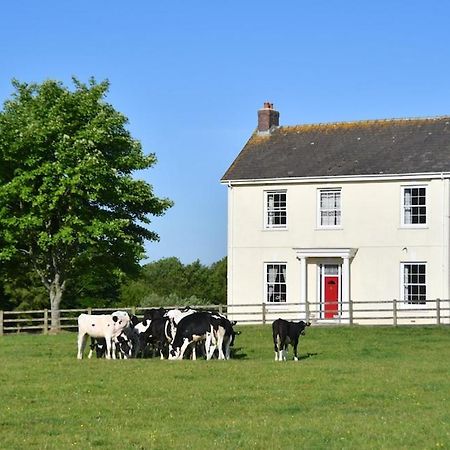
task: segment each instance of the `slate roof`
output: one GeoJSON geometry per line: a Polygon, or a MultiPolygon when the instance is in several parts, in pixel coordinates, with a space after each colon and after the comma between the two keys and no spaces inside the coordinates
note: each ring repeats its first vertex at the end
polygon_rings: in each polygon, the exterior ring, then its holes
{"type": "Polygon", "coordinates": [[[383,175],[440,172],[450,172],[450,117],[435,117],[437,118],[380,120],[277,127],[269,134],[259,134],[255,132],[222,178],[223,181],[284,178],[295,178],[333,176],[383,175]]]}

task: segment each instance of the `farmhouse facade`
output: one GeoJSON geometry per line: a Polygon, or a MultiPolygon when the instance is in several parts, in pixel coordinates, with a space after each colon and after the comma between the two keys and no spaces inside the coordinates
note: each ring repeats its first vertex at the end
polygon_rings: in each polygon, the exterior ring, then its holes
{"type": "Polygon", "coordinates": [[[275,315],[287,309],[299,318],[306,314],[317,320],[331,323],[348,319],[354,301],[378,303],[395,299],[396,307],[426,312],[430,300],[450,298],[449,254],[450,170],[450,117],[361,121],[357,122],[290,126],[279,126],[279,114],[269,102],[258,113],[258,127],[220,181],[228,187],[228,306],[232,312],[233,305],[265,305],[267,311],[275,315]]]}

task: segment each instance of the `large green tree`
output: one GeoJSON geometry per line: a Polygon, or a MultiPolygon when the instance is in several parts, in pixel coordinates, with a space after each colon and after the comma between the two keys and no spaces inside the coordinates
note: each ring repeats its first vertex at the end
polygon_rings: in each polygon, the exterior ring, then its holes
{"type": "Polygon", "coordinates": [[[0,259],[5,267],[33,269],[47,290],[50,300],[52,329],[57,330],[60,325],[59,311],[62,298],[74,275],[104,272],[118,277],[135,269],[144,255],[144,240],[158,240],[157,234],[147,228],[152,215],[161,215],[172,205],[169,200],[156,197],[151,186],[145,181],[133,178],[133,171],[150,168],[157,161],[154,154],[144,155],[140,143],[132,137],[126,126],[128,119],[105,100],[110,84],[106,81],[99,83],[92,79],[86,84],[74,79],[71,89],[56,81],[46,81],[40,84],[30,84],[13,81],[14,92],[0,112],[0,243],[0,259]]]}

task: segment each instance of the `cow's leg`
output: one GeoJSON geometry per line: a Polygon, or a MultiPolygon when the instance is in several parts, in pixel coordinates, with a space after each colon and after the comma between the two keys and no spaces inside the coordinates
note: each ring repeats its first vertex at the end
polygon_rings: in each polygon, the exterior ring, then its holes
{"type": "Polygon", "coordinates": [[[211,332],[208,332],[206,335],[205,345],[206,357],[207,360],[211,360],[216,348],[216,341],[214,336],[214,332],[211,326],[211,332]]]}
{"type": "Polygon", "coordinates": [[[298,345],[298,339],[294,341],[292,345],[293,345],[294,361],[298,361],[298,355],[297,351],[298,345]]]}
{"type": "Polygon", "coordinates": [[[84,333],[79,333],[78,336],[78,352],[77,357],[78,359],[82,359],[83,357],[83,353],[85,348],[87,337],[88,336],[84,333]]]}
{"type": "Polygon", "coordinates": [[[95,339],[91,337],[91,341],[90,350],[88,355],[88,359],[92,359],[93,349],[96,348],[96,343],[95,339]]]}
{"type": "Polygon", "coordinates": [[[288,348],[288,344],[286,343],[282,348],[282,355],[283,361],[286,361],[287,359],[288,348]]]}
{"type": "Polygon", "coordinates": [[[196,360],[196,344],[195,342],[191,344],[192,352],[192,360],[196,360]]]}
{"type": "Polygon", "coordinates": [[[282,337],[279,333],[277,336],[278,358],[278,361],[283,361],[284,359],[284,346],[283,342],[282,337]]]}
{"type": "Polygon", "coordinates": [[[217,358],[220,360],[224,360],[226,359],[224,354],[223,351],[223,343],[224,339],[225,331],[226,330],[221,327],[219,327],[217,334],[217,340],[216,345],[218,348],[219,357],[217,358]]]}
{"type": "Polygon", "coordinates": [[[111,339],[111,355],[112,359],[117,359],[117,352],[116,354],[117,349],[116,344],[114,340],[115,339],[111,339]]]}
{"type": "Polygon", "coordinates": [[[184,353],[189,345],[191,341],[188,340],[190,339],[185,338],[181,348],[180,351],[180,353],[178,359],[183,359],[184,353]]]}
{"type": "Polygon", "coordinates": [[[158,346],[160,355],[160,359],[163,360],[165,359],[164,354],[164,347],[162,343],[158,343],[158,346]]]}
{"type": "Polygon", "coordinates": [[[224,351],[225,359],[228,360],[230,359],[230,352],[231,354],[230,348],[231,340],[231,336],[227,336],[224,340],[224,351]]]}
{"type": "MultiPolygon", "coordinates": [[[[105,337],[106,343],[106,353],[105,355],[106,359],[111,359],[112,349],[112,339],[110,338],[105,337]]],[[[114,360],[115,358],[115,352],[114,353],[114,360]]],[[[115,348],[113,349],[115,350],[115,348]]]]}

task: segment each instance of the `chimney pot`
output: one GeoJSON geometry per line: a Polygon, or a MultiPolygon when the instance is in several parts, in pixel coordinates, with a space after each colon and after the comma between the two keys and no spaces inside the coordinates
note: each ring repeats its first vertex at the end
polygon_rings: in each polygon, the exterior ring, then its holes
{"type": "Polygon", "coordinates": [[[266,133],[270,131],[272,127],[279,127],[279,112],[273,109],[273,103],[268,102],[264,102],[263,108],[258,111],[258,132],[266,133]]]}

